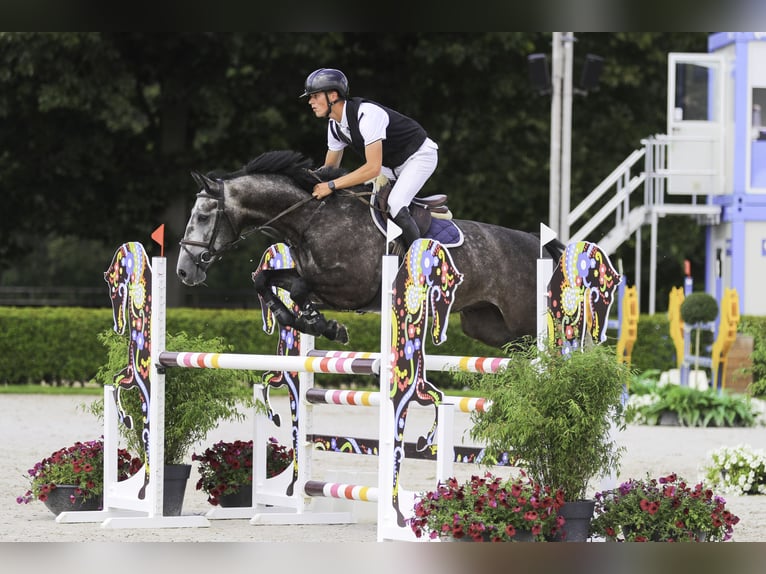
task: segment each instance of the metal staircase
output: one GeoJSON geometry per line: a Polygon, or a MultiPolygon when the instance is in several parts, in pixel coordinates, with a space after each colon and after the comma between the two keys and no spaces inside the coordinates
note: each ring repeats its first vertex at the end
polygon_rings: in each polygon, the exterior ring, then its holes
{"type": "Polygon", "coordinates": [[[690,142],[690,138],[664,135],[656,135],[641,141],[643,148],[634,151],[579,204],[568,215],[569,229],[574,229],[578,221],[584,221],[581,226],[571,233],[568,242],[587,240],[596,242],[605,253],[612,255],[631,235],[636,234],[636,271],[635,284],[641,285],[641,231],[644,226],[651,225],[651,238],[649,304],[649,312],[654,313],[655,304],[656,276],[657,227],[659,219],[669,215],[681,215],[695,217],[700,225],[713,225],[720,222],[722,207],[713,203],[711,195],[723,194],[722,176],[717,169],[673,169],[668,160],[672,146],[690,142]],[[704,186],[677,185],[678,189],[702,187],[709,192],[696,194],[672,192],[673,178],[696,178],[693,182],[704,181],[704,186]],[[610,227],[609,217],[614,217],[614,224],[610,227]],[[633,193],[640,189],[642,193],[633,193]]]}

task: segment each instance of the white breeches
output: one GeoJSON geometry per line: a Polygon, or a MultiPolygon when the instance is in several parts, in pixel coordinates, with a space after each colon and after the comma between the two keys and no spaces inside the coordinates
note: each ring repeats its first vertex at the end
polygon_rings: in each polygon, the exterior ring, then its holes
{"type": "Polygon", "coordinates": [[[402,207],[408,206],[434,171],[438,162],[438,145],[427,137],[421,147],[400,166],[392,170],[384,166],[382,173],[395,182],[388,198],[389,210],[392,218],[398,214],[402,207]]]}

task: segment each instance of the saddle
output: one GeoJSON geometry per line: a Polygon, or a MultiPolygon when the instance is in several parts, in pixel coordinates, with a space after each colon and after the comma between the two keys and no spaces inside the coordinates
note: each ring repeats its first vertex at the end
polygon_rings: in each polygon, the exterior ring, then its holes
{"type": "MultiPolygon", "coordinates": [[[[410,214],[418,226],[422,237],[438,240],[447,247],[459,246],[463,241],[463,233],[452,221],[452,214],[447,205],[447,194],[437,194],[423,197],[415,197],[409,205],[410,214]]],[[[388,198],[393,186],[392,182],[383,174],[369,182],[373,189],[371,199],[371,211],[374,223],[385,236],[388,211],[388,198]]]]}

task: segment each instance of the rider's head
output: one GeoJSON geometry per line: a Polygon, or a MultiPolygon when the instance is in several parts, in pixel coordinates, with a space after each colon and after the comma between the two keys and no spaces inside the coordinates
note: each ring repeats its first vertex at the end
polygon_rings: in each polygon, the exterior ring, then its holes
{"type": "Polygon", "coordinates": [[[309,74],[305,81],[304,91],[300,97],[307,97],[321,92],[324,93],[327,110],[325,117],[329,116],[332,106],[339,101],[347,99],[348,95],[348,81],[344,73],[340,70],[329,68],[320,68],[309,74]],[[331,99],[329,94],[333,91],[337,93],[337,99],[331,99]]]}

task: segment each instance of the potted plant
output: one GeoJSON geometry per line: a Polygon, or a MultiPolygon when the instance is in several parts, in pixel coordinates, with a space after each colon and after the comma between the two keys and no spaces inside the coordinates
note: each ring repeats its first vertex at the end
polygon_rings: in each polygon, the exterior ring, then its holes
{"type": "MultiPolygon", "coordinates": [[[[208,502],[213,505],[230,506],[252,506],[253,454],[253,440],[245,441],[236,440],[232,442],[220,441],[208,448],[200,455],[192,453],[192,461],[198,462],[199,479],[195,489],[204,491],[208,496],[208,502]]],[[[276,476],[285,470],[293,461],[293,451],[280,443],[272,436],[267,443],[266,474],[267,478],[276,476]]]]}
{"type": "Polygon", "coordinates": [[[608,540],[639,542],[656,541],[679,542],[724,541],[732,537],[733,527],[739,522],[739,518],[726,509],[726,501],[701,482],[693,486],[674,473],[657,479],[649,478],[627,480],[615,489],[596,493],[595,517],[591,522],[591,530],[594,535],[601,536],[608,540]]]}
{"type": "Polygon", "coordinates": [[[712,324],[718,315],[718,304],[715,298],[710,294],[703,292],[695,292],[690,294],[686,297],[681,305],[680,310],[681,318],[691,329],[690,334],[694,331],[695,345],[695,363],[694,368],[695,374],[699,369],[699,363],[701,340],[701,335],[703,330],[708,331],[707,336],[708,342],[712,342],[712,332],[714,325],[712,324]]]}
{"type": "MultiPolygon", "coordinates": [[[[226,369],[167,368],[165,375],[165,418],[164,441],[165,484],[163,514],[168,515],[180,515],[186,483],[190,475],[191,465],[185,459],[192,445],[202,441],[222,421],[243,419],[245,415],[239,408],[254,408],[249,372],[226,369]]],[[[111,385],[115,374],[125,366],[127,345],[124,337],[108,330],[98,336],[107,349],[107,361],[98,370],[95,380],[103,385],[111,385]]],[[[175,334],[166,333],[166,347],[170,350],[193,350],[197,352],[219,353],[231,351],[231,346],[227,345],[219,338],[205,338],[180,332],[175,334]]],[[[133,430],[119,424],[119,430],[129,449],[143,454],[142,426],[134,424],[133,430]]],[[[143,419],[140,394],[136,391],[122,393],[122,405],[135,422],[143,419]]],[[[94,401],[91,411],[103,418],[103,405],[101,401],[94,401]]]]}
{"type": "Polygon", "coordinates": [[[732,447],[724,446],[710,452],[701,468],[701,474],[710,486],[723,494],[741,495],[756,494],[766,494],[766,452],[762,449],[754,449],[748,445],[742,444],[732,447]]]}
{"type": "Polygon", "coordinates": [[[506,452],[511,452],[519,466],[525,469],[533,480],[552,489],[562,489],[567,505],[561,510],[568,521],[562,533],[568,540],[583,540],[587,538],[587,525],[595,502],[587,497],[590,480],[617,471],[623,448],[617,446],[612,430],[625,428],[622,413],[622,398],[632,376],[626,364],[618,362],[614,349],[600,345],[586,347],[582,350],[564,354],[555,346],[539,348],[533,341],[506,348],[509,360],[506,367],[493,374],[457,373],[455,378],[475,389],[492,404],[486,411],[472,413],[471,436],[486,445],[487,465],[506,452]]]}
{"type": "MultiPolygon", "coordinates": [[[[104,455],[103,438],[94,441],[79,442],[54,452],[34,465],[28,472],[30,487],[23,496],[17,497],[17,504],[27,504],[36,499],[41,501],[56,515],[65,510],[96,510],[102,507],[104,485],[103,480],[103,471],[104,455]]],[[[131,455],[126,449],[118,449],[118,480],[125,480],[138,471],[142,464],[140,459],[131,455]]]]}
{"type": "Polygon", "coordinates": [[[417,537],[494,542],[543,540],[547,537],[555,535],[564,522],[558,511],[564,502],[563,492],[537,483],[522,472],[520,476],[505,480],[488,473],[481,477],[475,475],[462,484],[454,477],[438,485],[436,490],[422,493],[416,500],[413,518],[409,519],[409,525],[417,537]]]}

